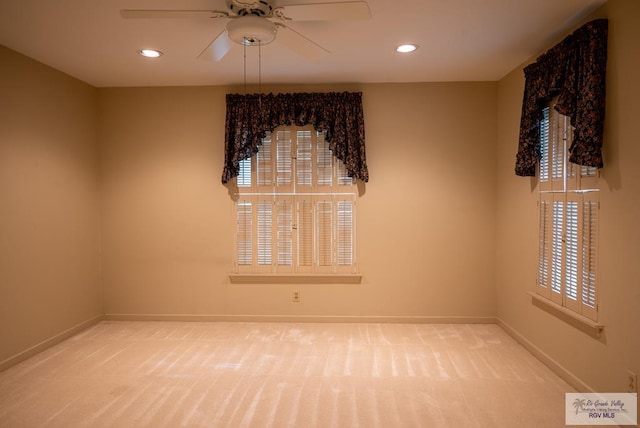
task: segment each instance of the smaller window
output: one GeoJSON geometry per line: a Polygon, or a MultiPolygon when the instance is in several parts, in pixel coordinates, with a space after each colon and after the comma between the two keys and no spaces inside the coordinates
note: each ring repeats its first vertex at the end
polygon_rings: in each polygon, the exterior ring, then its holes
{"type": "Polygon", "coordinates": [[[598,168],[586,167],[573,164],[568,161],[568,151],[572,143],[573,131],[568,117],[559,114],[551,105],[543,109],[543,119],[540,125],[541,139],[540,143],[541,157],[539,164],[539,256],[537,286],[538,294],[576,313],[597,321],[597,253],[599,194],[597,186],[598,168]]]}

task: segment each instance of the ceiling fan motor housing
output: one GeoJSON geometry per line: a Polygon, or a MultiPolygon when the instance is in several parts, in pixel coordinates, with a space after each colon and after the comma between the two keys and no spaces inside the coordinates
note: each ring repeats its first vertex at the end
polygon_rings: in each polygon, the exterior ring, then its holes
{"type": "Polygon", "coordinates": [[[230,11],[239,16],[258,16],[263,17],[271,15],[273,9],[271,1],[263,0],[227,0],[227,5],[230,11]]]}
{"type": "Polygon", "coordinates": [[[229,38],[235,42],[246,46],[257,45],[265,45],[273,41],[276,36],[277,28],[275,24],[267,19],[255,16],[244,16],[232,20],[227,24],[226,29],[229,38]]]}

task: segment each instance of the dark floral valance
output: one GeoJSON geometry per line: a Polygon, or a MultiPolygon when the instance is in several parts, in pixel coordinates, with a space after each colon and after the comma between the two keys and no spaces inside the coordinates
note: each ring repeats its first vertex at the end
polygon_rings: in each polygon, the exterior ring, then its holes
{"type": "Polygon", "coordinates": [[[608,20],[598,19],[585,24],[561,42],[539,57],[536,62],[524,68],[525,84],[518,149],[515,171],[519,176],[534,176],[537,162],[540,158],[540,125],[543,107],[554,97],[558,97],[555,109],[560,113],[569,117],[574,130],[572,143],[569,149],[571,162],[581,165],[601,168],[603,164],[601,151],[604,127],[608,20]]]}
{"type": "Polygon", "coordinates": [[[254,94],[228,94],[226,98],[225,159],[222,182],[226,183],[239,174],[239,162],[258,152],[263,138],[269,132],[282,125],[313,125],[317,131],[326,131],[326,138],[333,154],[344,163],[351,176],[364,181],[368,181],[368,172],[366,164],[362,94],[349,92],[335,93],[326,93],[254,94]]]}

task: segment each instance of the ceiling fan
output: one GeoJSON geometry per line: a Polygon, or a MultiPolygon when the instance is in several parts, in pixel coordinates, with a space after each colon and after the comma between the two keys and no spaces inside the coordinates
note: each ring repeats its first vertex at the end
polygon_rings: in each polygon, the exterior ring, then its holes
{"type": "Polygon", "coordinates": [[[294,21],[357,20],[369,19],[371,15],[366,1],[351,1],[327,3],[299,4],[278,6],[275,0],[226,0],[227,11],[207,10],[134,10],[126,9],[120,11],[122,17],[127,19],[182,18],[228,19],[225,29],[197,56],[201,59],[220,61],[231,49],[231,41],[246,46],[262,46],[272,42],[278,35],[278,41],[303,57],[314,60],[326,55],[329,51],[285,24],[294,21]]]}

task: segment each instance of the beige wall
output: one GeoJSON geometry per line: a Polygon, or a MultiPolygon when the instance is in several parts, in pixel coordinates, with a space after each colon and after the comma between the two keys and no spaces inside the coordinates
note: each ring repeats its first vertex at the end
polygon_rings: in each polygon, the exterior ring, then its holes
{"type": "Polygon", "coordinates": [[[640,258],[640,229],[637,222],[640,217],[640,145],[637,140],[640,133],[640,82],[636,76],[640,66],[640,2],[633,0],[611,0],[591,18],[609,17],[609,49],[607,77],[607,108],[605,128],[605,166],[600,184],[601,190],[599,266],[599,321],[606,325],[602,339],[595,339],[533,305],[527,291],[534,291],[537,254],[537,191],[534,181],[513,174],[524,79],[521,67],[516,69],[498,84],[498,144],[497,279],[498,317],[550,359],[591,388],[600,392],[626,392],[626,369],[640,374],[640,285],[636,266],[640,258]]]}
{"type": "Polygon", "coordinates": [[[88,85],[0,46],[0,363],[59,334],[101,314],[98,255],[97,119],[97,90],[88,85]]]}
{"type": "Polygon", "coordinates": [[[230,284],[228,276],[232,269],[233,211],[228,189],[220,184],[223,155],[225,95],[231,89],[217,87],[100,89],[101,158],[103,193],[103,276],[106,314],[310,315],[333,316],[449,317],[492,317],[496,314],[494,275],[495,195],[496,83],[426,83],[288,87],[266,87],[264,91],[354,90],[363,91],[368,159],[371,179],[358,203],[358,261],[363,280],[359,285],[333,285],[230,284]],[[291,290],[300,290],[301,303],[291,303],[291,290]]]}

